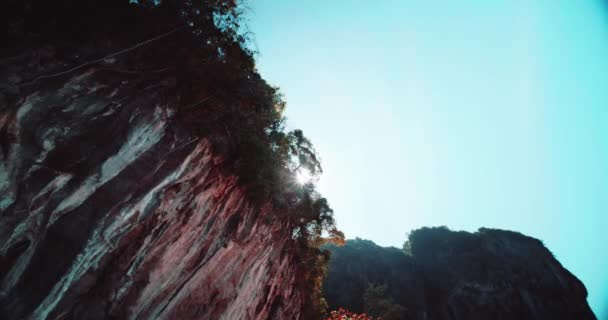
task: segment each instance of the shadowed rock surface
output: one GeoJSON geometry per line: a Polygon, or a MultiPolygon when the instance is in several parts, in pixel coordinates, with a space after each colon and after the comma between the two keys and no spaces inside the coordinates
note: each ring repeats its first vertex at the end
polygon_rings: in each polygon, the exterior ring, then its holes
{"type": "MultiPolygon", "coordinates": [[[[5,38],[0,65],[0,284],[0,319],[300,319],[307,298],[290,224],[261,201],[252,201],[230,164],[213,147],[208,137],[219,139],[230,135],[230,129],[218,118],[219,101],[225,97],[246,97],[254,88],[220,88],[232,74],[212,69],[231,67],[226,62],[210,63],[181,21],[160,18],[129,6],[127,1],[113,1],[94,10],[89,1],[77,2],[87,7],[73,19],[79,24],[64,26],[41,23],[42,28],[61,29],[44,35],[45,29],[18,33],[11,42],[5,38]],[[188,127],[195,119],[208,136],[188,127]]],[[[68,1],[54,3],[56,12],[36,12],[51,20],[68,1]]],[[[249,79],[264,89],[265,81],[249,79]]],[[[235,105],[236,109],[247,112],[247,106],[235,105]]],[[[23,25],[16,17],[15,28],[23,25]]]]}
{"type": "Polygon", "coordinates": [[[365,311],[364,294],[369,284],[386,285],[389,296],[407,311],[398,318],[403,319],[471,320],[487,319],[596,319],[586,301],[587,292],[582,282],[563,267],[539,240],[514,232],[481,228],[477,233],[454,232],[444,228],[423,228],[413,232],[406,246],[411,253],[407,255],[401,249],[380,247],[367,240],[349,240],[344,247],[328,246],[332,253],[328,277],[324,285],[324,292],[331,308],[344,307],[357,312],[365,311]]]}
{"type": "Polygon", "coordinates": [[[130,97],[130,102],[114,103],[127,100],[120,92],[120,78],[99,82],[93,69],[72,76],[58,88],[33,92],[13,107],[3,106],[0,125],[10,138],[0,165],[1,182],[0,250],[0,313],[3,319],[201,319],[264,319],[273,314],[281,319],[297,318],[302,302],[299,291],[295,290],[296,270],[288,249],[290,236],[285,225],[264,223],[263,218],[271,213],[250,203],[235,177],[220,172],[221,158],[214,156],[207,141],[184,136],[168,127],[171,110],[152,93],[143,97],[130,97]]]}
{"type": "MultiPolygon", "coordinates": [[[[251,158],[257,159],[248,168],[265,168],[267,158],[255,158],[258,147],[244,136],[268,129],[272,116],[274,91],[254,72],[251,56],[216,28],[195,28],[189,19],[129,5],[127,0],[94,1],[90,0],[31,1],[9,0],[0,7],[0,149],[0,319],[309,319],[304,310],[311,305],[312,278],[320,282],[322,262],[299,255],[294,235],[298,221],[317,218],[305,215],[291,217],[271,206],[269,201],[254,201],[247,187],[263,174],[250,169],[247,183],[238,174],[251,158]]],[[[436,237],[412,244],[413,257],[368,243],[371,264],[350,245],[336,250],[326,289],[330,304],[359,311],[362,307],[361,295],[369,283],[387,284],[396,301],[406,307],[410,319],[593,319],[582,284],[562,267],[537,240],[504,231],[483,230],[473,235],[440,231],[436,237]],[[347,291],[354,299],[341,297],[347,291]]],[[[170,7],[182,1],[162,1],[170,7]]]]}

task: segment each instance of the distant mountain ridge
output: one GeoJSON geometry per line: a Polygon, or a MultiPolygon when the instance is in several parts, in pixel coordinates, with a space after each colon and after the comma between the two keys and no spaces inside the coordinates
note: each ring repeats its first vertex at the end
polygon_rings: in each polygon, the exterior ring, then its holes
{"type": "Polygon", "coordinates": [[[418,229],[412,232],[403,249],[380,247],[371,241],[362,239],[348,240],[344,247],[328,246],[332,254],[327,278],[324,284],[324,294],[331,308],[343,307],[356,312],[366,312],[376,316],[382,316],[384,320],[399,319],[466,320],[487,319],[597,319],[586,302],[587,292],[583,283],[561,265],[541,241],[516,232],[482,228],[474,233],[449,231],[446,227],[418,229]]]}

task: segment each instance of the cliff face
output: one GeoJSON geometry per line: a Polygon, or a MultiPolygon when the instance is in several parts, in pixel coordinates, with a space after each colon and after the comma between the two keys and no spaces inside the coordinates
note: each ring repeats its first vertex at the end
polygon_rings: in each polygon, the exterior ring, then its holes
{"type": "Polygon", "coordinates": [[[453,232],[443,228],[424,228],[413,232],[407,245],[412,255],[407,255],[395,248],[383,248],[365,240],[348,241],[346,246],[341,248],[331,247],[332,258],[324,291],[331,307],[343,306],[363,313],[366,303],[364,296],[368,284],[387,285],[387,296],[406,310],[394,319],[468,319],[596,319],[586,301],[587,293],[583,284],[559,263],[540,241],[514,232],[481,228],[477,233],[453,232]]]}
{"type": "MultiPolygon", "coordinates": [[[[107,72],[109,60],[52,78],[48,77],[32,87],[19,86],[28,70],[2,69],[4,90],[0,100],[1,157],[0,170],[0,319],[299,319],[304,299],[296,284],[298,269],[293,254],[290,228],[280,221],[267,222],[272,211],[249,202],[237,178],[221,170],[223,159],[213,153],[208,140],[192,137],[171,124],[175,112],[169,99],[154,88],[132,89],[132,76],[123,72],[107,72]]],[[[10,62],[10,66],[26,67],[36,51],[10,62]]]]}

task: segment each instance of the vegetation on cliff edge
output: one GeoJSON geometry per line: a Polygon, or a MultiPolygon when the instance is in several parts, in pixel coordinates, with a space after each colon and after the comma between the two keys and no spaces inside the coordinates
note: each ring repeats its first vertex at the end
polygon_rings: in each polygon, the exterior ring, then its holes
{"type": "Polygon", "coordinates": [[[283,113],[286,104],[277,88],[270,85],[260,76],[255,65],[255,53],[249,44],[248,34],[241,24],[242,3],[232,0],[139,0],[111,0],[107,1],[87,0],[30,1],[8,0],[0,9],[2,39],[7,45],[0,50],[1,62],[10,62],[14,53],[30,48],[40,54],[40,73],[28,75],[14,87],[2,89],[8,100],[15,95],[24,95],[46,81],[55,81],[73,72],[93,68],[123,74],[141,94],[156,94],[175,110],[169,110],[174,130],[186,130],[194,140],[205,138],[211,141],[217,154],[222,155],[227,173],[236,173],[254,201],[261,207],[271,203],[276,219],[287,220],[302,270],[302,286],[311,293],[307,306],[307,317],[319,317],[326,307],[320,291],[329,255],[318,247],[329,240],[340,244],[344,235],[335,228],[332,210],[327,201],[315,189],[314,181],[322,172],[320,160],[312,144],[300,130],[286,131],[283,113]],[[314,178],[312,182],[300,184],[295,177],[304,170],[314,178]],[[57,63],[46,63],[51,54],[57,63]]]}
{"type": "Polygon", "coordinates": [[[476,232],[452,231],[445,227],[425,227],[412,231],[402,248],[380,247],[371,241],[362,239],[348,240],[345,246],[339,247],[328,245],[332,255],[324,291],[330,309],[344,308],[357,313],[363,313],[386,320],[433,318],[486,319],[500,317],[517,319],[546,318],[584,319],[589,315],[590,310],[585,300],[587,293],[582,283],[560,264],[540,240],[512,231],[482,228],[476,232]],[[521,295],[533,297],[535,303],[532,307],[521,295]]]}

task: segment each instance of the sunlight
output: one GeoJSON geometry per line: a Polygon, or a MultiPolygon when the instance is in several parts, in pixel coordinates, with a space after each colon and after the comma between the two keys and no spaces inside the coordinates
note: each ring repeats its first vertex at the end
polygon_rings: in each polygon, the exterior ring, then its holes
{"type": "Polygon", "coordinates": [[[303,169],[301,169],[297,171],[296,176],[296,180],[298,184],[303,185],[308,183],[311,182],[312,178],[312,176],[309,170],[303,169]]]}

